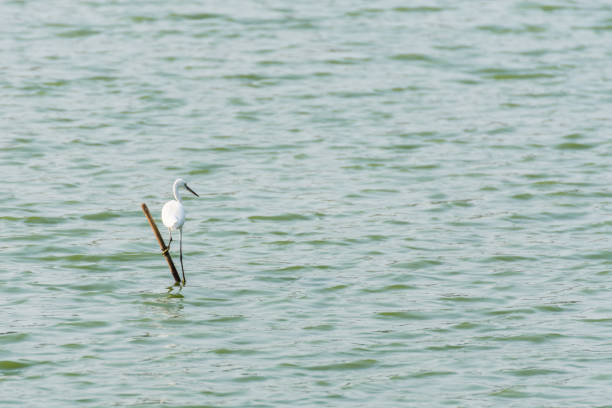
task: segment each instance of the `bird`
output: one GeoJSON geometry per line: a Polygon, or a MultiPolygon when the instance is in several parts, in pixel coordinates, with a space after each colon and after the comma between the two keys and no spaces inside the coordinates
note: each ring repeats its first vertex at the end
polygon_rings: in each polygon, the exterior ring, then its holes
{"type": "Polygon", "coordinates": [[[172,230],[178,230],[180,234],[180,259],[183,278],[183,283],[185,283],[185,275],[183,266],[182,251],[182,230],[185,220],[185,211],[179,192],[179,188],[183,187],[196,196],[200,196],[188,186],[186,182],[181,178],[179,178],[174,181],[172,189],[173,190],[174,200],[167,201],[162,209],[162,220],[164,225],[168,228],[170,237],[167,249],[165,250],[170,250],[170,245],[172,241],[172,230]]]}

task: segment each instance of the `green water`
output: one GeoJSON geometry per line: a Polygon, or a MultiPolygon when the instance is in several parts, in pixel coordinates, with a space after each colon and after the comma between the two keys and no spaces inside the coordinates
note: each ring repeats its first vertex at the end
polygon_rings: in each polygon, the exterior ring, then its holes
{"type": "Polygon", "coordinates": [[[93,1],[7,1],[0,3],[0,125],[0,257],[0,406],[14,407],[135,406],[208,407],[356,406],[565,407],[609,407],[612,378],[612,122],[612,8],[607,1],[432,1],[243,2],[93,1]],[[171,183],[180,175],[202,198],[185,197],[184,259],[188,285],[176,289],[139,204],[146,202],[160,225],[161,206],[171,198],[171,183]]]}

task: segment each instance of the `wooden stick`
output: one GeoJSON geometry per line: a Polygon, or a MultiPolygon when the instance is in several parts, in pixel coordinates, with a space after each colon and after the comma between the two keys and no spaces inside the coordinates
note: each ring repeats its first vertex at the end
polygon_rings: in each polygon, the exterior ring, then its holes
{"type": "Polygon", "coordinates": [[[166,259],[172,275],[176,283],[181,283],[180,277],[173,262],[168,249],[169,249],[165,244],[164,240],[159,231],[156,224],[151,215],[145,203],[142,203],[141,206],[144,213],[151,226],[159,244],[163,254],[166,259]]]}

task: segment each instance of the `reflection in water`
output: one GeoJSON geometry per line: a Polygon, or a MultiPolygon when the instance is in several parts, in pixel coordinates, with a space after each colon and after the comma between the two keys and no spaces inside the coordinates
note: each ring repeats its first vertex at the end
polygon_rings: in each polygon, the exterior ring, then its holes
{"type": "Polygon", "coordinates": [[[184,319],[184,296],[182,292],[183,289],[181,285],[167,287],[166,293],[152,294],[149,293],[140,295],[145,299],[142,303],[142,307],[143,315],[149,318],[156,316],[155,320],[159,320],[160,317],[171,319],[184,319]]]}

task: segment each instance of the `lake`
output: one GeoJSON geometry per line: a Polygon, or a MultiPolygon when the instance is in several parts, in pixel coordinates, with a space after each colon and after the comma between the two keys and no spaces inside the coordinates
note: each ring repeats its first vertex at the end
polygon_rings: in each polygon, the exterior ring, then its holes
{"type": "MultiPolygon", "coordinates": [[[[387,407],[410,406],[435,407],[609,407],[612,358],[612,136],[612,5],[603,1],[450,1],[222,2],[114,1],[42,2],[12,0],[1,3],[0,166],[3,187],[0,196],[0,306],[0,405],[9,407],[152,406],[191,407],[387,407]],[[187,217],[183,232],[186,287],[176,287],[140,206],[146,202],[166,238],[160,215],[177,177],[183,177],[201,198],[183,194],[187,217]]],[[[178,239],[171,250],[178,267],[178,239]]]]}

